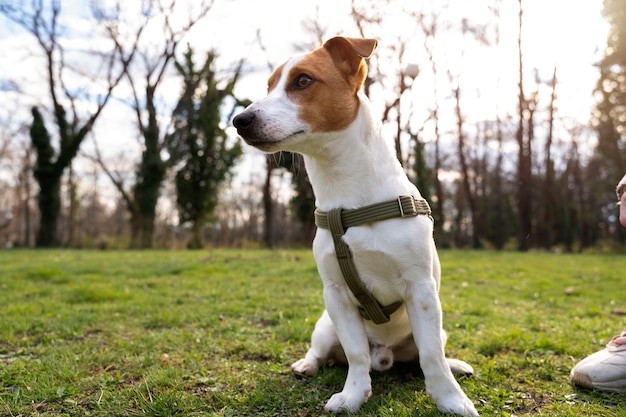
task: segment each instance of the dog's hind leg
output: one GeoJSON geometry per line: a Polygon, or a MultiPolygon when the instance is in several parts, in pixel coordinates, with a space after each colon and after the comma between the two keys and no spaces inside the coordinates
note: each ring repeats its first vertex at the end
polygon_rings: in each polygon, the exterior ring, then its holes
{"type": "MultiPolygon", "coordinates": [[[[451,372],[455,375],[468,377],[474,375],[474,370],[471,365],[461,360],[457,359],[449,358],[445,358],[450,368],[451,372]]],[[[443,329],[441,332],[442,340],[444,347],[445,347],[447,340],[447,334],[443,329]]]]}
{"type": "Polygon", "coordinates": [[[326,310],[318,320],[313,331],[311,341],[311,347],[307,352],[305,357],[292,364],[291,368],[294,373],[310,376],[316,375],[320,367],[324,365],[328,360],[332,359],[338,362],[347,362],[336,333],[335,327],[326,310]]]}
{"type": "Polygon", "coordinates": [[[446,358],[447,361],[452,373],[455,375],[468,377],[474,374],[474,370],[472,366],[462,360],[450,358],[446,358]]]}
{"type": "MultiPolygon", "coordinates": [[[[406,362],[418,360],[419,354],[415,343],[412,334],[401,343],[393,348],[393,352],[396,362],[406,362]]],[[[446,358],[448,364],[453,375],[460,376],[464,376],[468,377],[474,374],[474,370],[472,366],[463,361],[458,359],[446,358]]],[[[442,331],[442,337],[443,345],[445,346],[446,335],[444,331],[442,331]]]]}

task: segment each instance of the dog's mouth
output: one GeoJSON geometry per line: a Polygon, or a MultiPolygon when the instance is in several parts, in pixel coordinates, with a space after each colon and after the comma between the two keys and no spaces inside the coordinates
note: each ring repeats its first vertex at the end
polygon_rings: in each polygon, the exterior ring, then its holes
{"type": "Polygon", "coordinates": [[[279,150],[283,150],[282,147],[284,144],[301,135],[306,133],[305,129],[301,129],[285,136],[279,139],[275,139],[262,136],[245,136],[240,132],[238,131],[239,135],[243,138],[246,143],[260,150],[267,152],[274,152],[279,150]]]}
{"type": "Polygon", "coordinates": [[[295,137],[306,133],[304,129],[301,129],[283,138],[280,142],[283,142],[287,140],[291,139],[295,137]]]}

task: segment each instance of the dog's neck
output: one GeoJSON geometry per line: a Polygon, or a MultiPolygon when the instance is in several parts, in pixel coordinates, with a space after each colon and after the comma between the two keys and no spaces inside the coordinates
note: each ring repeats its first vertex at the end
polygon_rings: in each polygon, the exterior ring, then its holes
{"type": "Polygon", "coordinates": [[[384,137],[381,123],[373,117],[368,99],[361,92],[359,111],[355,120],[346,130],[321,134],[313,140],[314,145],[303,151],[306,167],[316,198],[317,207],[323,210],[328,210],[339,207],[347,209],[356,208],[396,197],[403,194],[419,195],[416,189],[409,181],[396,156],[392,141],[384,137]]]}

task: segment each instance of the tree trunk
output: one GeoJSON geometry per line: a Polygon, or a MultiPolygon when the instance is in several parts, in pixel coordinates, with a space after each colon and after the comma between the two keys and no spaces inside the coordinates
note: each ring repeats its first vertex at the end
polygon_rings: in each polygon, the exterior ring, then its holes
{"type": "Polygon", "coordinates": [[[503,180],[502,176],[503,154],[503,137],[502,126],[499,115],[496,120],[497,126],[497,130],[498,154],[494,173],[495,177],[494,190],[493,194],[497,197],[494,205],[493,238],[496,249],[502,249],[506,241],[508,228],[505,229],[505,221],[503,199],[503,180]]]}
{"type": "Polygon", "coordinates": [[[141,249],[141,220],[139,214],[136,210],[130,209],[130,219],[131,235],[130,248],[135,249],[141,249]]]}
{"type": "Polygon", "coordinates": [[[556,199],[559,194],[555,186],[555,177],[554,162],[552,156],[552,152],[553,133],[554,129],[557,76],[557,68],[555,64],[551,85],[552,90],[549,107],[548,131],[545,146],[545,163],[545,175],[543,187],[542,199],[543,205],[542,210],[541,223],[540,227],[543,232],[540,237],[544,248],[549,249],[556,243],[557,229],[557,204],[556,199]]]}
{"type": "Polygon", "coordinates": [[[48,174],[50,175],[39,175],[38,178],[40,189],[38,196],[38,204],[40,215],[40,226],[37,233],[36,242],[36,247],[53,247],[58,244],[57,233],[57,227],[61,204],[60,189],[60,175],[48,174]]]}
{"type": "Polygon", "coordinates": [[[51,140],[45,125],[42,115],[36,107],[32,107],[33,120],[30,130],[30,137],[37,154],[36,164],[33,169],[33,173],[40,189],[38,196],[38,205],[40,213],[40,226],[36,238],[36,245],[39,247],[51,247],[57,245],[57,225],[61,202],[60,189],[60,182],[63,169],[59,169],[57,164],[53,162],[55,152],[51,144],[51,140]]]}
{"type": "Polygon", "coordinates": [[[517,172],[518,190],[517,200],[518,210],[518,250],[525,251],[529,249],[529,239],[531,235],[531,202],[530,189],[531,159],[530,138],[527,142],[524,127],[526,109],[527,105],[523,85],[522,39],[522,25],[523,17],[522,0],[519,0],[519,19],[518,52],[519,74],[518,86],[519,90],[518,97],[518,108],[519,114],[518,127],[516,133],[516,140],[518,144],[518,168],[517,172]]]}
{"type": "Polygon", "coordinates": [[[265,247],[272,248],[273,244],[272,238],[273,216],[273,208],[271,192],[271,177],[273,169],[275,165],[272,160],[273,155],[266,155],[266,177],[263,189],[264,224],[263,229],[263,243],[265,247]]]}
{"type": "Polygon", "coordinates": [[[442,160],[440,153],[440,137],[439,133],[438,122],[435,114],[435,163],[433,177],[436,199],[436,203],[434,208],[435,220],[435,236],[440,242],[443,238],[443,234],[445,221],[444,208],[444,193],[443,186],[439,177],[439,174],[441,170],[442,160]]]}
{"type": "Polygon", "coordinates": [[[153,248],[154,224],[156,216],[156,207],[162,178],[154,177],[150,180],[143,180],[135,185],[134,191],[134,201],[137,206],[137,210],[136,215],[138,218],[137,224],[133,225],[132,230],[139,235],[131,237],[133,242],[138,243],[138,247],[144,249],[153,248]]]}
{"type": "Polygon", "coordinates": [[[141,218],[141,249],[148,249],[153,248],[154,242],[154,229],[155,215],[154,213],[148,214],[144,213],[141,218]]]}
{"type": "Polygon", "coordinates": [[[470,182],[468,166],[465,155],[465,136],[463,132],[463,118],[460,105],[460,89],[458,86],[454,89],[455,103],[455,111],[457,119],[458,151],[462,180],[463,191],[470,211],[471,225],[471,244],[473,248],[481,248],[478,229],[477,206],[470,182]]]}
{"type": "Polygon", "coordinates": [[[31,193],[30,180],[31,160],[30,156],[31,148],[27,146],[25,153],[23,165],[19,176],[19,180],[22,185],[24,195],[17,201],[22,201],[23,219],[23,230],[22,245],[28,248],[31,244],[31,216],[30,209],[31,193]]]}
{"type": "Polygon", "coordinates": [[[160,130],[158,126],[155,99],[155,86],[147,85],[146,90],[146,105],[148,117],[147,126],[143,128],[144,143],[145,147],[138,170],[137,181],[134,187],[134,199],[139,217],[139,229],[134,232],[140,232],[140,236],[136,236],[132,239],[140,244],[141,248],[153,248],[154,223],[156,216],[156,208],[162,183],[165,177],[167,166],[166,162],[162,160],[160,153],[160,130]]]}
{"type": "Polygon", "coordinates": [[[202,249],[204,246],[204,223],[200,221],[195,221],[197,222],[193,222],[191,230],[191,237],[187,244],[187,249],[202,249]]]}
{"type": "Polygon", "coordinates": [[[68,180],[67,184],[68,188],[68,193],[69,207],[67,221],[67,232],[66,241],[68,246],[71,247],[76,244],[75,227],[78,214],[78,202],[76,192],[76,186],[74,180],[74,171],[71,162],[68,168],[68,180]]]}

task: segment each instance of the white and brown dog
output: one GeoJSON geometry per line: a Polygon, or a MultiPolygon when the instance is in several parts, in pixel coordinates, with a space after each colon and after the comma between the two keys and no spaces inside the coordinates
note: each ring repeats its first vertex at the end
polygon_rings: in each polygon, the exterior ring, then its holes
{"type": "MultiPolygon", "coordinates": [[[[350,228],[343,234],[343,241],[349,245],[360,280],[381,304],[385,305],[401,300],[403,305],[391,315],[388,323],[376,324],[361,317],[357,300],[348,287],[339,265],[331,231],[319,228],[312,247],[324,287],[325,311],[316,324],[312,337],[312,346],[304,358],[292,365],[293,372],[313,376],[327,360],[346,360],[349,367],[343,391],[332,396],[324,408],[334,411],[356,411],[371,395],[370,367],[379,370],[388,369],[394,362],[418,359],[425,378],[426,390],[441,411],[467,416],[478,416],[476,409],[453,377],[453,373],[472,374],[472,368],[464,362],[445,358],[444,349],[446,336],[442,328],[442,312],[439,298],[440,266],[433,238],[433,224],[428,216],[421,215],[408,218],[395,218],[350,228]]],[[[238,132],[247,143],[265,152],[290,151],[303,154],[319,210],[354,209],[405,195],[420,197],[419,191],[408,179],[396,157],[392,141],[384,139],[380,122],[374,116],[362,88],[367,72],[365,60],[377,46],[377,40],[334,37],[314,51],[288,60],[271,75],[268,82],[268,96],[252,104],[232,120],[238,132]]]]}

